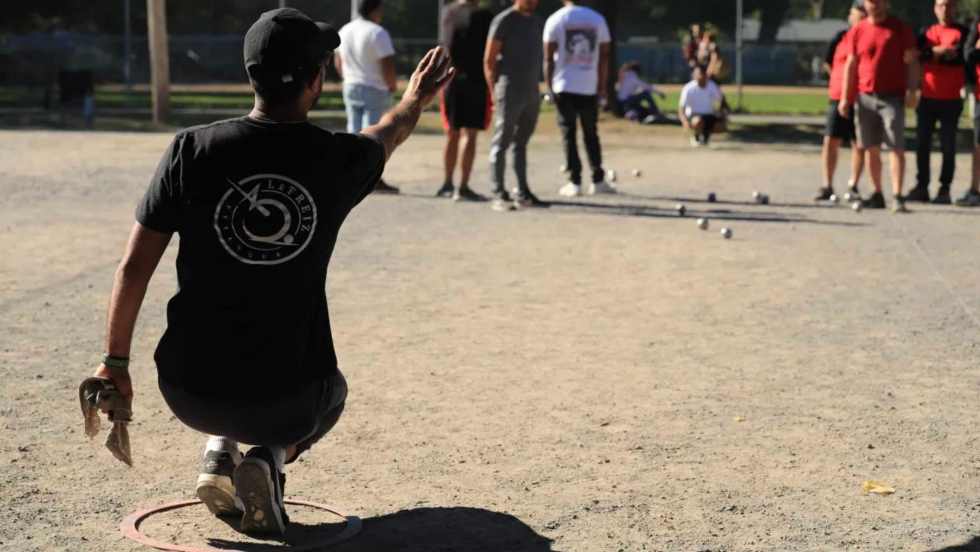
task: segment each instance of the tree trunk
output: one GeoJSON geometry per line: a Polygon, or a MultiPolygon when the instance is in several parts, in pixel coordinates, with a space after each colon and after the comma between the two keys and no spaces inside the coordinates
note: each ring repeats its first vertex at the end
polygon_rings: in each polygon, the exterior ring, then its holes
{"type": "Polygon", "coordinates": [[[765,2],[760,2],[760,30],[758,40],[759,43],[775,43],[779,30],[783,23],[789,11],[790,5],[789,0],[772,0],[765,2]]]}

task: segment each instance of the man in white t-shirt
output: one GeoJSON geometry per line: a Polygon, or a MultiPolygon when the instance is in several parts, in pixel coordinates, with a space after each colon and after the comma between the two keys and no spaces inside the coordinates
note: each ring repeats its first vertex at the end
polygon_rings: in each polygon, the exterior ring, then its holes
{"type": "Polygon", "coordinates": [[[558,122],[563,138],[569,182],[558,191],[562,196],[573,197],[581,194],[582,164],[578,154],[576,136],[577,120],[581,120],[585,144],[592,173],[592,183],[588,193],[615,193],[615,188],[605,182],[605,172],[602,166],[602,154],[597,125],[600,99],[605,101],[610,55],[610,33],[606,21],[598,12],[580,5],[580,0],[564,0],[564,7],[553,14],[546,22],[544,33],[545,61],[545,79],[549,94],[554,98],[558,111],[558,122]]]}
{"type": "MultiPolygon", "coordinates": [[[[359,0],[358,11],[360,17],[343,26],[339,32],[341,44],[334,57],[335,66],[343,81],[343,96],[348,118],[347,132],[354,134],[377,123],[390,106],[392,94],[397,88],[393,44],[389,33],[380,25],[383,15],[382,0],[359,0]]],[[[374,191],[383,193],[398,193],[398,189],[381,180],[374,191]]]]}
{"type": "Polygon", "coordinates": [[[725,116],[722,108],[724,97],[718,85],[712,80],[708,78],[706,67],[698,65],[693,72],[693,80],[684,86],[680,95],[678,113],[679,118],[685,129],[692,133],[692,145],[706,146],[710,142],[710,137],[717,124],[725,116]]]}

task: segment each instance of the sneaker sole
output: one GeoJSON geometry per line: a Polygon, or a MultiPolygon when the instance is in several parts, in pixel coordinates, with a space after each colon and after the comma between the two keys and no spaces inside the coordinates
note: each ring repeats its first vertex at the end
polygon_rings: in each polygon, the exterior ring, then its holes
{"type": "Polygon", "coordinates": [[[234,486],[230,477],[210,474],[199,474],[196,489],[197,496],[207,507],[212,514],[219,517],[240,515],[244,512],[240,499],[236,496],[234,486]]]}
{"type": "Polygon", "coordinates": [[[285,525],[282,512],[275,499],[275,491],[272,479],[273,474],[266,463],[260,459],[246,458],[234,472],[234,481],[237,492],[243,504],[243,513],[241,523],[241,531],[247,533],[285,535],[285,525]]]}

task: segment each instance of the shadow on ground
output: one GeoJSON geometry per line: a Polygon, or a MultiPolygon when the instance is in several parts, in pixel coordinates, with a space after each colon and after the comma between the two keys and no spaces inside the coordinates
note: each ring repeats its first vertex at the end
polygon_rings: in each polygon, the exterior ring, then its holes
{"type": "MultiPolygon", "coordinates": [[[[552,552],[551,540],[538,534],[514,516],[477,508],[454,507],[450,508],[420,508],[364,519],[362,532],[349,541],[328,548],[333,552],[436,552],[441,551],[496,552],[505,550],[515,552],[552,552]]],[[[215,548],[247,552],[283,552],[298,548],[310,548],[338,533],[341,526],[337,524],[307,525],[294,524],[290,526],[285,543],[264,544],[221,540],[209,540],[208,545],[215,548]]]]}
{"type": "Polygon", "coordinates": [[[961,545],[956,545],[930,551],[933,552],[980,552],[980,537],[975,537],[968,542],[961,545]]]}

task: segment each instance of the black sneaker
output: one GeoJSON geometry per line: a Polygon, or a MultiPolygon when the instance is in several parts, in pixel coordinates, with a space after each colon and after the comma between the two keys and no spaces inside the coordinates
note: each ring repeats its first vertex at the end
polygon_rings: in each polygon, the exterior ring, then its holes
{"type": "Polygon", "coordinates": [[[956,205],[962,207],[976,207],[980,206],[980,192],[970,189],[963,197],[956,200],[956,205]]]}
{"type": "Polygon", "coordinates": [[[453,197],[455,190],[453,184],[448,182],[443,184],[435,194],[435,197],[440,198],[448,198],[453,197]]]}
{"type": "Polygon", "coordinates": [[[390,194],[394,195],[400,193],[399,189],[386,183],[383,179],[379,180],[374,189],[374,193],[383,194],[390,194]]]}
{"type": "Polygon", "coordinates": [[[908,213],[910,212],[906,205],[905,199],[901,197],[897,196],[894,199],[892,210],[893,213],[908,213]]]}
{"type": "Polygon", "coordinates": [[[937,194],[932,200],[931,203],[937,205],[950,205],[952,202],[952,200],[948,189],[941,188],[937,194]]]}
{"type": "Polygon", "coordinates": [[[197,496],[215,516],[224,516],[241,515],[243,511],[241,502],[236,495],[236,490],[233,481],[233,475],[237,465],[242,461],[241,454],[224,451],[207,451],[203,459],[201,472],[197,478],[196,492],[197,496]]]}
{"type": "Polygon", "coordinates": [[[474,191],[468,187],[462,187],[457,191],[454,192],[452,198],[454,202],[486,202],[488,198],[474,191]]]}
{"type": "Polygon", "coordinates": [[[930,199],[928,188],[920,185],[917,185],[909,191],[909,193],[905,196],[905,200],[909,201],[927,203],[931,200],[930,199]]]}
{"type": "Polygon", "coordinates": [[[245,458],[234,471],[234,481],[236,489],[244,507],[240,528],[243,533],[284,535],[289,521],[285,511],[283,495],[285,482],[285,475],[277,471],[271,451],[265,447],[255,447],[248,452],[245,458]]]}
{"type": "Polygon", "coordinates": [[[882,193],[876,191],[867,199],[861,201],[863,208],[870,209],[885,209],[886,207],[884,199],[882,193]]]}
{"type": "Polygon", "coordinates": [[[832,187],[821,187],[818,192],[818,194],[814,197],[814,201],[829,201],[834,192],[832,187]]]}
{"type": "Polygon", "coordinates": [[[520,208],[545,208],[550,207],[550,204],[541,200],[529,190],[521,190],[515,196],[514,203],[520,208]]]}

